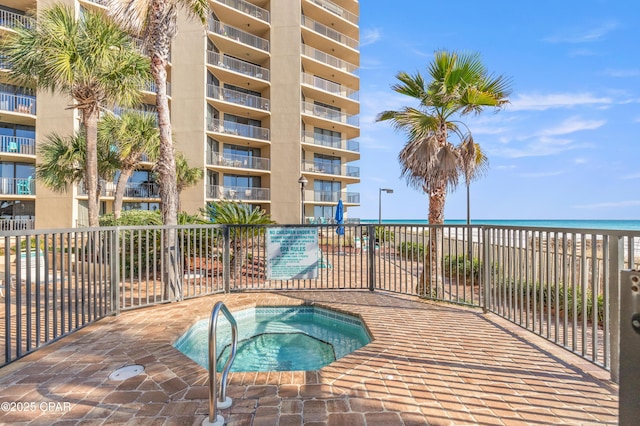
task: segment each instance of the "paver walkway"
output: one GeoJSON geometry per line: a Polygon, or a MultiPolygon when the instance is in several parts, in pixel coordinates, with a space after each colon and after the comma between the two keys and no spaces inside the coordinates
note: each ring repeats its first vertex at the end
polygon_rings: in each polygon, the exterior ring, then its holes
{"type": "Polygon", "coordinates": [[[615,424],[617,420],[617,387],[607,380],[608,374],[591,364],[491,314],[465,308],[424,302],[412,297],[365,291],[301,291],[297,292],[224,294],[127,312],[103,320],[7,366],[0,370],[0,423],[38,425],[98,425],[109,424],[156,425],[199,425],[208,413],[207,372],[171,346],[196,320],[208,317],[215,302],[222,299],[232,311],[254,306],[312,304],[361,315],[375,339],[372,343],[316,372],[231,373],[228,393],[234,404],[221,412],[228,425],[422,425],[475,424],[485,425],[554,424],[615,424]],[[122,381],[109,381],[109,375],[116,369],[129,364],[144,364],[144,374],[122,381]]]}

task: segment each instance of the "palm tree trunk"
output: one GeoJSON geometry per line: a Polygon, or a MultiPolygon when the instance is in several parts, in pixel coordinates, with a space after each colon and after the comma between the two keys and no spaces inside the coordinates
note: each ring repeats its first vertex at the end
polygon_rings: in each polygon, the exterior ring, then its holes
{"type": "MultiPolygon", "coordinates": [[[[151,70],[156,86],[156,101],[160,139],[159,155],[156,168],[159,178],[159,190],[162,206],[163,225],[177,226],[177,212],[178,196],[176,180],[176,166],[168,101],[166,90],[167,75],[166,70],[166,55],[162,55],[157,52],[152,55],[151,62],[151,70]]],[[[182,300],[182,279],[179,266],[180,255],[175,227],[166,230],[163,240],[164,256],[164,277],[165,296],[170,300],[182,300]]]]}
{"type": "Polygon", "coordinates": [[[120,218],[122,210],[124,194],[126,190],[126,185],[128,180],[133,173],[133,169],[122,169],[118,179],[114,196],[114,200],[113,209],[114,217],[117,221],[120,218]]]}
{"type": "Polygon", "coordinates": [[[97,124],[99,116],[99,110],[92,108],[86,108],[82,110],[82,119],[86,134],[86,154],[85,173],[84,180],[88,197],[88,222],[89,227],[95,227],[99,226],[99,188],[97,148],[97,124]]]}

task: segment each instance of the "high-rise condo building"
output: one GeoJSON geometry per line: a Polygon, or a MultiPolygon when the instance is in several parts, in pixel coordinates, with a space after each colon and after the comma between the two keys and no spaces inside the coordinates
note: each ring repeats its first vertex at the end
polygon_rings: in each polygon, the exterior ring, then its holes
{"type": "MultiPolygon", "coordinates": [[[[359,168],[350,164],[360,158],[358,139],[359,133],[359,2],[355,0],[210,0],[210,13],[205,25],[181,12],[178,21],[178,34],[173,44],[168,72],[171,116],[176,149],[185,155],[190,166],[203,169],[204,177],[199,183],[181,191],[181,210],[194,213],[208,202],[222,199],[238,201],[263,208],[279,223],[328,222],[333,218],[338,201],[342,200],[346,210],[360,203],[359,194],[349,188],[360,181],[359,168]]],[[[12,84],[0,52],[0,171],[0,224],[2,229],[55,228],[87,225],[87,198],[82,183],[70,187],[66,193],[53,192],[37,181],[34,168],[39,159],[38,147],[49,134],[72,135],[79,125],[77,110],[70,109],[71,98],[12,84]]],[[[151,162],[143,162],[128,182],[123,209],[159,209],[160,201],[151,162]]],[[[44,0],[0,0],[0,35],[12,32],[17,25],[32,25],[35,21],[26,12],[54,4],[44,0]]],[[[101,212],[112,211],[115,183],[104,180],[101,184],[101,212]]],[[[83,9],[107,11],[105,0],[65,0],[81,14],[83,9]]],[[[142,110],[155,111],[155,92],[151,83],[144,91],[142,110]]]]}

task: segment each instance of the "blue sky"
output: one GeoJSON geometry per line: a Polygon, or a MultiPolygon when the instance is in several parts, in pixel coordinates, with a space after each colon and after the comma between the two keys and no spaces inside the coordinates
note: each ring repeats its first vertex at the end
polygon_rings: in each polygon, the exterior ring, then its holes
{"type": "MultiPolygon", "coordinates": [[[[508,76],[512,81],[511,105],[496,113],[488,110],[478,116],[469,116],[464,120],[489,158],[490,168],[486,176],[471,185],[471,219],[640,219],[640,4],[634,1],[577,0],[491,1],[461,0],[444,6],[423,0],[410,0],[390,8],[387,0],[361,0],[360,5],[361,51],[360,88],[361,160],[352,164],[360,166],[361,183],[348,188],[361,194],[361,207],[348,209],[349,218],[377,219],[379,188],[394,188],[394,194],[382,194],[383,219],[427,219],[427,195],[408,187],[400,172],[397,156],[406,141],[406,135],[393,131],[388,123],[375,123],[375,117],[379,112],[412,104],[411,100],[390,90],[398,71],[427,73],[426,68],[436,49],[478,52],[489,71],[508,76]]],[[[445,219],[465,219],[466,199],[464,185],[448,195],[445,219]]]]}

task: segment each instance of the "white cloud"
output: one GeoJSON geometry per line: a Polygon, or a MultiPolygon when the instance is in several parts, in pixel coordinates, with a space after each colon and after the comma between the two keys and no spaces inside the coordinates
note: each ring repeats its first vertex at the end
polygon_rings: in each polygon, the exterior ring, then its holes
{"type": "Polygon", "coordinates": [[[603,73],[608,76],[611,77],[623,78],[628,77],[640,77],[640,69],[605,69],[603,73]]]}
{"type": "Polygon", "coordinates": [[[515,111],[538,110],[538,111],[556,108],[570,108],[581,105],[608,106],[614,102],[612,98],[608,97],[598,97],[588,93],[554,93],[550,94],[520,94],[512,100],[510,105],[505,108],[508,110],[515,111]]]}
{"type": "Polygon", "coordinates": [[[547,172],[543,172],[527,173],[520,174],[521,177],[528,178],[537,178],[552,177],[560,175],[564,173],[565,172],[559,171],[551,171],[547,172]]]}
{"type": "Polygon", "coordinates": [[[622,177],[623,180],[633,180],[640,179],[640,173],[634,173],[636,174],[632,174],[622,177]]]}
{"type": "Polygon", "coordinates": [[[607,122],[604,120],[582,120],[578,117],[569,117],[557,126],[553,127],[547,128],[540,132],[540,136],[551,136],[564,135],[580,131],[589,130],[593,130],[601,127],[607,122]]]}
{"type": "Polygon", "coordinates": [[[589,56],[595,56],[596,52],[590,49],[582,48],[578,48],[580,49],[573,49],[569,51],[569,55],[570,57],[589,56]]]}
{"type": "Polygon", "coordinates": [[[636,206],[640,206],[640,200],[627,200],[625,201],[613,202],[593,203],[595,204],[577,205],[573,206],[574,208],[581,209],[589,209],[612,208],[629,207],[636,206]]]}
{"type": "Polygon", "coordinates": [[[605,37],[610,32],[616,29],[618,26],[617,22],[609,21],[597,26],[592,26],[587,29],[569,29],[561,33],[547,37],[545,40],[552,43],[584,43],[597,41],[605,37]]]}
{"type": "Polygon", "coordinates": [[[377,42],[381,37],[381,31],[377,28],[370,29],[363,29],[361,32],[360,43],[360,47],[370,45],[377,42]]]}
{"type": "Polygon", "coordinates": [[[508,141],[509,146],[503,145],[498,146],[486,144],[482,145],[490,157],[494,156],[512,158],[539,157],[549,156],[559,154],[564,152],[588,147],[588,144],[576,144],[573,139],[563,138],[554,138],[546,136],[543,136],[532,139],[528,139],[528,142],[515,146],[518,142],[508,141]]]}
{"type": "Polygon", "coordinates": [[[574,163],[577,164],[585,164],[589,162],[588,159],[582,157],[578,157],[574,159],[574,163]]]}

